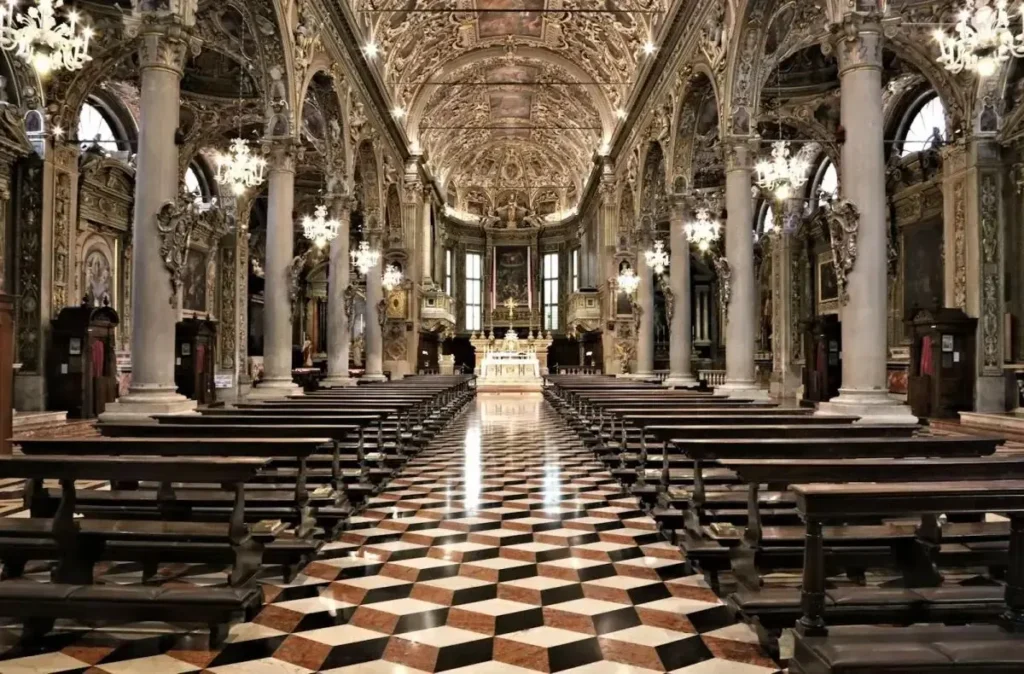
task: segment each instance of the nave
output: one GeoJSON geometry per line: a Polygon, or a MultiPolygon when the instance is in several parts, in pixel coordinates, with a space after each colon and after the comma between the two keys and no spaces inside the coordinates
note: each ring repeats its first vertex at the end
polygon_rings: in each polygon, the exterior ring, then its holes
{"type": "MultiPolygon", "coordinates": [[[[45,654],[17,657],[10,644],[16,632],[5,628],[0,673],[21,674],[48,672],[294,674],[318,671],[414,674],[419,671],[491,672],[498,674],[556,671],[592,674],[643,674],[668,671],[701,674],[768,674],[779,669],[760,649],[751,628],[734,624],[725,606],[699,575],[692,575],[678,548],[662,540],[653,521],[547,404],[539,399],[495,396],[476,399],[355,516],[337,542],[325,544],[316,560],[289,584],[270,578],[261,581],[267,604],[252,621],[234,626],[220,649],[208,650],[204,634],[102,631],[56,632],[47,638],[45,654]]],[[[101,576],[113,582],[138,581],[133,565],[111,565],[101,576]]],[[[169,582],[202,584],[223,581],[223,575],[188,572],[169,582]]]]}

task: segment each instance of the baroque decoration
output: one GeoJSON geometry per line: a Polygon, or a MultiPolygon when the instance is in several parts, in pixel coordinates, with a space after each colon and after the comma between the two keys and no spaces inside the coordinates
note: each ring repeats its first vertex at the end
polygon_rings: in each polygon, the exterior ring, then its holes
{"type": "Polygon", "coordinates": [[[222,235],[226,229],[226,217],[223,210],[197,203],[187,195],[179,195],[177,202],[166,202],[157,214],[157,229],[161,238],[160,253],[170,277],[171,292],[169,300],[171,306],[177,306],[190,239],[197,228],[205,227],[222,235]]]}
{"type": "Polygon", "coordinates": [[[860,220],[859,212],[855,205],[843,199],[837,199],[827,206],[826,215],[829,231],[833,263],[835,270],[839,294],[839,300],[841,305],[845,306],[849,300],[848,287],[848,276],[855,266],[858,253],[857,243],[860,220]]]}

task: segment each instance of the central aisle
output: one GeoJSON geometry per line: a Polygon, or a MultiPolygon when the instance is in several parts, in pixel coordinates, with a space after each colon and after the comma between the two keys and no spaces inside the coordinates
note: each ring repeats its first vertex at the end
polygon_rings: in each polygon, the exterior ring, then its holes
{"type": "MultiPolygon", "coordinates": [[[[352,546],[351,556],[314,563],[306,574],[333,579],[322,595],[333,599],[337,627],[310,620],[310,630],[294,630],[273,657],[308,669],[335,672],[448,672],[498,674],[563,671],[583,674],[665,672],[767,674],[777,669],[760,652],[748,628],[732,624],[723,604],[698,576],[686,576],[686,566],[676,548],[659,540],[653,523],[615,483],[541,398],[482,396],[401,473],[344,535],[343,542],[352,546]]],[[[276,604],[263,612],[285,617],[291,606],[276,604]]],[[[269,615],[256,620],[268,624],[269,615]]]]}

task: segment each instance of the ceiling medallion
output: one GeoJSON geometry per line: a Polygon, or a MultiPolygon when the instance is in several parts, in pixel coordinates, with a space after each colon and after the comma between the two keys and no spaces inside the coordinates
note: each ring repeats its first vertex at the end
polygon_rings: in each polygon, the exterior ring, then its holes
{"type": "Polygon", "coordinates": [[[782,201],[790,198],[795,190],[806,182],[809,168],[809,162],[798,155],[790,156],[789,142],[782,140],[772,142],[771,158],[759,160],[755,166],[757,173],[757,183],[763,189],[772,193],[777,200],[782,201]]]}
{"type": "Polygon", "coordinates": [[[306,238],[314,243],[318,248],[322,248],[337,236],[341,224],[337,219],[327,217],[327,206],[322,204],[315,208],[313,216],[305,215],[302,220],[303,233],[306,238]]]}
{"type": "Polygon", "coordinates": [[[38,0],[35,6],[28,7],[25,11],[16,13],[17,0],[6,0],[6,4],[0,4],[0,44],[6,51],[15,51],[16,55],[32,65],[40,76],[45,76],[55,69],[78,70],[92,58],[88,54],[89,43],[94,35],[93,28],[81,25],[82,15],[75,11],[69,11],[65,20],[58,22],[55,11],[64,6],[64,0],[38,0]]]}
{"type": "Polygon", "coordinates": [[[372,267],[376,266],[380,257],[379,251],[370,249],[368,242],[362,240],[357,249],[350,252],[352,260],[361,275],[366,275],[372,267]]]}
{"type": "Polygon", "coordinates": [[[689,241],[697,246],[698,250],[704,253],[708,251],[711,245],[720,236],[721,224],[712,218],[708,208],[698,208],[695,214],[695,219],[684,224],[684,230],[689,241]]]}
{"type": "Polygon", "coordinates": [[[237,136],[232,142],[228,153],[218,153],[216,160],[217,167],[216,174],[216,180],[221,184],[230,188],[236,196],[242,195],[248,188],[257,186],[263,182],[263,177],[267,162],[262,156],[254,155],[246,141],[237,136]]]}
{"type": "Polygon", "coordinates": [[[940,50],[937,61],[954,74],[966,69],[983,77],[994,75],[999,64],[1011,58],[1024,56],[1024,33],[1014,34],[1010,27],[1010,19],[1007,0],[966,0],[964,7],[958,12],[952,35],[941,29],[936,29],[934,36],[940,50]]]}
{"type": "Polygon", "coordinates": [[[652,268],[656,274],[661,275],[668,268],[670,261],[669,255],[665,250],[663,241],[658,240],[654,242],[654,249],[645,251],[644,255],[647,265],[652,268]]]}

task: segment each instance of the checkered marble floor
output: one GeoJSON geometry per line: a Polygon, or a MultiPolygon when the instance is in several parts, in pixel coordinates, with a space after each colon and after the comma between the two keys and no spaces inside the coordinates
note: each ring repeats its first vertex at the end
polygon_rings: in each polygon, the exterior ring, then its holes
{"type": "MultiPolygon", "coordinates": [[[[363,674],[436,672],[504,674],[567,672],[574,674],[773,674],[779,667],[761,651],[750,628],[732,623],[724,605],[699,576],[691,574],[679,550],[660,539],[653,522],[579,443],[542,398],[482,395],[391,482],[352,523],[352,527],[289,585],[268,576],[263,585],[268,604],[253,622],[235,626],[221,650],[208,650],[205,633],[182,633],[164,625],[132,625],[120,630],[63,629],[48,638],[43,652],[27,654],[15,646],[16,630],[0,628],[0,674],[83,672],[91,674],[305,674],[316,672],[363,674]]],[[[186,571],[188,582],[222,582],[223,574],[186,571]]],[[[116,581],[119,569],[109,569],[106,576],[116,581]]]]}

